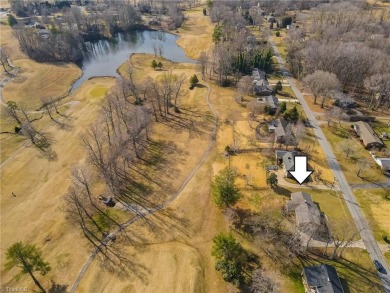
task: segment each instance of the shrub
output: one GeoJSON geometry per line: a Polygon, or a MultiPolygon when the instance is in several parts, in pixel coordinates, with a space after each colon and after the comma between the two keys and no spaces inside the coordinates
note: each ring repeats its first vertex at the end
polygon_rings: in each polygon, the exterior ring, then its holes
{"type": "Polygon", "coordinates": [[[281,91],[282,91],[283,87],[283,86],[280,80],[279,80],[274,87],[274,92],[277,93],[281,91]]]}
{"type": "Polygon", "coordinates": [[[13,26],[17,24],[18,22],[16,18],[11,14],[9,14],[8,17],[8,25],[12,27],[13,26]]]}
{"type": "Polygon", "coordinates": [[[155,61],[157,60],[153,60],[151,64],[152,68],[155,69],[156,69],[157,65],[158,67],[158,63],[155,61]]]}
{"type": "Polygon", "coordinates": [[[280,37],[281,33],[280,35],[280,31],[277,31],[276,33],[276,37],[280,37]]]}
{"type": "Polygon", "coordinates": [[[199,81],[196,74],[195,73],[192,77],[191,75],[190,82],[191,86],[194,87],[199,81]]]}
{"type": "Polygon", "coordinates": [[[244,278],[244,266],[246,259],[246,255],[245,251],[242,247],[236,240],[231,233],[220,233],[213,238],[212,255],[216,257],[216,262],[215,266],[216,270],[221,271],[224,280],[232,283],[237,285],[241,284],[244,278]]]}
{"type": "Polygon", "coordinates": [[[283,113],[287,110],[287,106],[286,102],[282,102],[280,105],[280,112],[283,113]]]}

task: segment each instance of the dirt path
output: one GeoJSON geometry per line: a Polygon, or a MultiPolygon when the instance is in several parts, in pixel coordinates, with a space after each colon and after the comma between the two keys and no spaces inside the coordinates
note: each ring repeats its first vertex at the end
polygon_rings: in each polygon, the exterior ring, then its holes
{"type": "MultiPolygon", "coordinates": [[[[192,171],[183,182],[176,192],[163,204],[152,209],[143,210],[143,212],[129,220],[125,223],[116,231],[112,234],[116,235],[126,228],[140,219],[155,213],[163,209],[175,200],[198,171],[202,167],[214,144],[216,138],[216,134],[218,123],[218,116],[214,106],[210,101],[209,97],[211,89],[209,85],[206,83],[207,91],[205,98],[209,108],[212,112],[214,120],[213,121],[213,127],[212,131],[210,135],[209,142],[207,147],[198,163],[192,171]]],[[[75,293],[83,277],[98,253],[98,248],[93,251],[91,255],[82,268],[77,277],[71,288],[70,293],[75,293]]],[[[110,240],[106,239],[102,242],[109,244],[110,240]]]]}

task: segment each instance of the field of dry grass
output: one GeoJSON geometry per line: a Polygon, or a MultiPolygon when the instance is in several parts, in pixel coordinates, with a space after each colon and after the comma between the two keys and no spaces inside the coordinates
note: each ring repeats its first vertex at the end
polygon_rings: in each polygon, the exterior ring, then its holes
{"type": "MultiPolygon", "coordinates": [[[[1,33],[0,44],[4,46],[9,54],[13,64],[19,68],[19,75],[15,78],[2,89],[2,97],[4,101],[12,101],[25,103],[30,108],[36,108],[41,104],[40,98],[59,98],[67,95],[73,83],[81,76],[82,72],[80,68],[74,64],[70,63],[40,63],[30,59],[20,50],[18,42],[10,27],[2,24],[0,26],[1,33]]],[[[0,75],[4,77],[4,72],[1,70],[0,75]]]]}
{"type": "Polygon", "coordinates": [[[187,56],[194,59],[197,59],[202,51],[207,52],[212,46],[212,34],[214,25],[210,23],[210,18],[207,16],[203,16],[202,11],[203,7],[199,7],[185,12],[186,21],[184,23],[182,27],[178,29],[179,34],[181,37],[177,40],[177,44],[182,47],[185,51],[187,56]]]}
{"type": "Polygon", "coordinates": [[[41,103],[41,98],[59,98],[67,95],[73,83],[81,76],[82,72],[78,66],[68,63],[61,64],[45,63],[39,63],[29,59],[21,59],[13,62],[15,66],[19,67],[20,71],[17,77],[7,84],[3,90],[3,99],[6,101],[14,101],[18,103],[24,103],[33,109],[38,108],[41,103]]]}
{"type": "Polygon", "coordinates": [[[276,29],[272,31],[272,38],[275,43],[275,44],[278,49],[281,56],[285,59],[287,55],[286,47],[285,38],[287,34],[287,30],[285,29],[276,29]],[[276,36],[276,32],[278,31],[280,32],[280,36],[278,37],[276,36]]]}
{"type": "MultiPolygon", "coordinates": [[[[222,280],[221,274],[214,269],[214,259],[211,255],[212,239],[217,233],[228,229],[227,222],[222,213],[210,199],[210,183],[214,175],[229,164],[229,160],[224,156],[225,146],[233,144],[235,135],[239,137],[242,144],[248,147],[253,145],[254,132],[247,120],[248,111],[235,102],[235,89],[220,87],[211,82],[210,99],[217,111],[219,123],[216,140],[211,152],[200,169],[175,200],[165,209],[142,221],[134,223],[127,231],[137,239],[129,245],[119,236],[116,245],[123,249],[132,262],[132,270],[128,276],[106,268],[104,262],[94,261],[79,286],[79,291],[124,292],[228,292],[232,287],[222,280]]],[[[69,289],[90,252],[81,234],[68,224],[62,211],[62,197],[70,183],[70,173],[72,166],[85,161],[85,154],[79,139],[80,134],[96,119],[100,105],[107,90],[114,85],[114,78],[97,78],[84,82],[80,88],[63,102],[74,101],[66,110],[72,115],[72,131],[59,130],[46,120],[46,130],[52,134],[55,141],[54,149],[58,154],[58,160],[50,162],[37,155],[37,150],[30,147],[19,149],[22,144],[15,138],[1,141],[2,146],[1,155],[9,159],[2,168],[1,177],[1,216],[2,236],[1,249],[5,249],[15,241],[24,241],[37,244],[54,269],[46,277],[40,277],[46,287],[50,287],[50,279],[69,289]]],[[[212,115],[205,100],[206,90],[205,83],[201,81],[200,86],[191,91],[178,102],[182,110],[181,119],[191,119],[201,131],[175,126],[170,122],[154,124],[151,139],[160,143],[174,145],[178,154],[167,154],[169,171],[159,170],[157,179],[169,183],[169,190],[177,190],[183,181],[199,161],[209,142],[212,115]]],[[[266,188],[264,166],[270,159],[270,154],[248,153],[231,157],[230,164],[240,173],[238,184],[244,196],[238,206],[256,211],[279,210],[287,200],[289,193],[277,193],[266,188]]],[[[61,95],[65,87],[54,87],[50,84],[63,77],[61,69],[70,74],[66,76],[67,89],[76,73],[72,68],[36,63],[22,58],[14,62],[19,62],[26,85],[11,87],[11,92],[25,102],[27,89],[35,89],[34,96],[38,97],[47,92],[54,96],[61,95]],[[46,90],[34,85],[42,78],[41,85],[47,85],[46,90]]],[[[206,51],[212,46],[211,37],[213,27],[208,18],[203,16],[201,7],[186,12],[187,20],[179,31],[181,38],[177,41],[189,57],[198,58],[200,51],[206,51]]],[[[174,63],[150,55],[136,54],[125,65],[131,64],[135,70],[135,76],[139,81],[147,76],[155,78],[170,69],[175,74],[185,73],[188,77],[197,72],[196,65],[174,63]],[[153,58],[164,63],[163,70],[152,70],[150,65],[153,58]]],[[[244,247],[260,256],[263,267],[277,279],[285,292],[303,292],[300,276],[301,263],[295,259],[296,270],[289,273],[264,254],[257,243],[237,233],[237,237],[244,247]]],[[[314,200],[320,203],[321,209],[331,217],[341,221],[348,218],[349,214],[339,196],[319,191],[313,194],[314,200]]],[[[309,133],[306,143],[313,146],[315,155],[311,164],[323,167],[323,177],[329,179],[322,152],[309,133]]],[[[1,267],[2,278],[7,287],[21,284],[34,286],[26,275],[19,281],[13,279],[15,271],[6,272],[1,267]]],[[[369,256],[358,257],[348,251],[346,260],[365,266],[369,256]]],[[[347,278],[350,283],[351,269],[345,264],[347,278]]],[[[364,282],[356,281],[357,287],[366,288],[364,282]]],[[[118,72],[125,74],[123,65],[118,72]]],[[[2,254],[1,263],[6,257],[2,254]]]]}
{"type": "MultiPolygon", "coordinates": [[[[22,240],[39,244],[43,236],[38,230],[47,232],[44,237],[50,236],[52,240],[48,243],[58,245],[51,248],[53,254],[60,251],[67,254],[66,263],[66,272],[57,266],[44,280],[45,285],[49,277],[70,285],[88,254],[84,240],[74,241],[80,235],[65,224],[63,213],[60,213],[61,197],[69,185],[70,169],[72,165],[82,161],[85,155],[79,141],[79,135],[87,126],[95,120],[99,104],[108,88],[114,84],[114,78],[98,78],[85,82],[72,96],[72,100],[79,101],[68,111],[72,114],[73,128],[70,132],[54,130],[50,125],[47,130],[52,133],[55,140],[54,150],[58,153],[58,161],[48,162],[36,155],[36,150],[31,148],[23,149],[18,153],[13,153],[2,170],[2,178],[2,194],[10,194],[2,202],[2,209],[7,209],[7,213],[2,213],[3,236],[10,240],[2,242],[2,250],[15,241],[22,240]],[[23,208],[31,214],[30,222],[34,223],[34,229],[28,225],[24,225],[24,229],[20,229],[21,234],[15,232],[13,223],[19,223],[21,215],[19,208],[23,208]],[[81,249],[77,255],[58,247],[63,246],[76,250],[74,246],[68,244],[68,238],[61,239],[57,236],[65,233],[70,229],[73,236],[73,245],[80,245],[81,249]],[[21,183],[17,178],[30,178],[21,183]],[[17,195],[16,199],[11,196],[12,191],[17,195]],[[21,199],[25,204],[21,205],[17,204],[21,199]],[[15,172],[21,176],[15,177],[15,172]],[[53,216],[56,212],[60,216],[53,216]],[[61,273],[60,281],[57,277],[61,273]]],[[[189,115],[185,119],[194,119],[194,127],[199,120],[199,132],[179,127],[175,127],[168,122],[156,124],[153,128],[152,140],[174,144],[178,153],[177,160],[170,162],[170,173],[162,172],[159,179],[164,181],[163,177],[170,178],[169,183],[172,190],[177,189],[184,179],[197,163],[207,146],[209,137],[211,123],[209,110],[205,100],[206,88],[198,86],[180,101],[181,108],[187,110],[181,115],[189,115]],[[197,118],[191,117],[193,112],[197,113],[197,118]]],[[[185,273],[180,267],[187,267],[186,263],[193,262],[197,255],[195,249],[183,245],[181,257],[186,261],[178,263],[171,262],[172,278],[177,278],[177,287],[184,289],[196,288],[200,282],[196,281],[202,276],[195,267],[185,273]],[[174,274],[175,269],[179,272],[184,280],[174,274]],[[185,254],[189,253],[187,260],[185,254]]],[[[160,267],[156,267],[153,260],[157,258],[165,261],[170,252],[173,258],[181,246],[177,245],[154,245],[142,260],[147,266],[149,258],[150,267],[148,277],[160,279],[167,268],[164,263],[160,267]]],[[[194,73],[195,65],[183,66],[164,61],[166,67],[172,69],[173,73],[185,73],[189,76],[194,73]]],[[[48,261],[55,265],[56,261],[54,256],[39,245],[48,261]]],[[[133,55],[134,59],[150,64],[153,56],[141,56],[133,55]]],[[[162,74],[145,66],[141,75],[162,74]]],[[[157,241],[151,237],[160,237],[152,231],[149,241],[141,244],[148,245],[157,241]]],[[[92,288],[96,282],[88,283],[88,277],[83,285],[92,288]]],[[[176,285],[167,281],[167,290],[170,291],[176,285]]],[[[4,273],[5,279],[14,284],[9,273],[4,273]]],[[[105,274],[92,269],[90,274],[101,274],[105,274]]],[[[179,223],[175,223],[176,230],[180,231],[179,223]]],[[[193,207],[195,203],[191,202],[188,207],[193,207]]],[[[208,191],[201,195],[208,197],[208,191]]],[[[122,287],[118,280],[118,290],[122,287]]],[[[27,278],[23,278],[24,282],[29,282],[27,278]]],[[[126,281],[122,284],[127,289],[126,281]]],[[[149,282],[143,284],[148,288],[149,282]]],[[[210,180],[207,175],[204,180],[210,180]]]]}
{"type": "MultiPolygon", "coordinates": [[[[30,147],[19,149],[14,149],[6,164],[2,166],[1,175],[1,229],[2,236],[1,247],[3,251],[14,242],[21,241],[35,244],[41,249],[46,260],[50,262],[53,268],[51,272],[42,279],[45,287],[49,287],[51,278],[58,284],[69,285],[69,281],[74,279],[83,262],[87,258],[89,250],[84,241],[80,241],[80,235],[77,230],[71,227],[66,220],[64,214],[61,210],[63,205],[62,196],[67,190],[70,182],[70,174],[72,166],[83,161],[84,151],[79,141],[79,136],[84,130],[96,117],[103,95],[97,96],[90,95],[97,85],[109,88],[114,84],[113,79],[102,78],[89,81],[83,84],[74,94],[74,100],[79,101],[67,111],[72,115],[72,127],[71,131],[59,130],[52,123],[47,125],[45,130],[53,135],[55,142],[53,148],[58,155],[57,161],[49,161],[41,157],[37,149],[30,147]],[[11,196],[12,191],[17,197],[11,196]]],[[[16,271],[5,272],[2,266],[1,272],[3,284],[14,286],[23,284],[33,289],[31,279],[27,276],[23,276],[18,282],[13,279],[16,271]]],[[[1,254],[1,262],[4,263],[5,255],[1,254]]]]}
{"type": "MultiPolygon", "coordinates": [[[[36,244],[41,248],[46,259],[52,264],[53,270],[48,276],[40,278],[45,287],[49,286],[49,279],[69,287],[89,254],[84,240],[74,240],[80,238],[80,234],[68,225],[61,210],[61,198],[69,185],[70,169],[72,165],[83,161],[85,156],[79,141],[79,134],[95,119],[99,105],[105,93],[114,83],[113,79],[98,78],[86,82],[69,98],[63,101],[76,100],[68,111],[72,116],[73,130],[68,132],[56,130],[53,125],[48,125],[45,130],[53,134],[55,140],[54,149],[58,154],[58,159],[53,162],[46,161],[38,156],[35,149],[29,147],[18,150],[14,148],[21,143],[14,140],[3,154],[9,159],[3,167],[1,193],[11,195],[2,197],[2,217],[2,236],[8,241],[2,241],[1,248],[6,249],[11,243],[21,240],[36,244]],[[30,215],[29,222],[34,226],[25,224],[17,233],[15,227],[16,223],[25,223],[22,217],[26,212],[30,215]],[[16,193],[16,198],[12,197],[11,192],[16,193]],[[23,183],[17,178],[24,178],[23,183]]],[[[225,291],[225,284],[215,271],[210,253],[211,239],[217,233],[214,227],[221,224],[220,214],[213,215],[214,206],[209,202],[210,164],[206,164],[195,177],[172,206],[172,214],[152,217],[152,221],[163,226],[158,231],[166,229],[165,225],[171,226],[165,242],[161,234],[154,231],[144,231],[146,242],[139,244],[143,247],[142,252],[136,250],[147,275],[144,279],[135,279],[134,287],[125,279],[118,278],[101,268],[99,261],[94,264],[80,288],[105,288],[112,293],[112,288],[128,292],[137,287],[137,292],[150,291],[153,285],[158,292],[176,291],[180,292],[225,291]],[[169,237],[176,234],[181,238],[176,242],[169,237]],[[187,222],[194,221],[193,226],[190,230],[187,222]],[[176,220],[176,213],[180,215],[180,222],[176,220]],[[99,286],[107,281],[107,287],[99,286]],[[161,279],[166,280],[163,287],[161,279]],[[167,221],[176,221],[170,225],[167,221]],[[200,211],[205,216],[199,217],[200,211]],[[156,259],[160,265],[156,267],[156,259]],[[197,186],[204,186],[202,190],[197,186]],[[187,238],[183,244],[183,237],[187,238]]],[[[181,108],[187,110],[181,115],[189,115],[183,118],[201,122],[202,131],[198,132],[164,123],[156,124],[153,128],[152,140],[176,144],[177,151],[186,154],[170,164],[170,170],[176,169],[174,173],[162,173],[162,176],[169,177],[172,190],[177,189],[184,179],[198,162],[208,143],[212,115],[205,101],[206,87],[197,87],[179,102],[181,108]]],[[[4,95],[6,99],[28,102],[45,93],[51,96],[60,96],[74,74],[70,65],[58,66],[37,63],[33,61],[22,58],[13,62],[21,68],[21,79],[17,85],[10,84],[4,95]],[[26,97],[27,87],[35,95],[26,97]],[[56,86],[56,82],[64,87],[56,86]]],[[[134,55],[132,59],[138,79],[147,76],[156,77],[167,70],[172,70],[174,74],[185,73],[188,77],[195,72],[195,65],[174,64],[162,59],[165,68],[161,71],[154,71],[149,67],[153,56],[134,55]]],[[[190,18],[190,39],[180,44],[189,47],[188,56],[194,56],[200,47],[194,40],[196,34],[194,25],[200,25],[206,18],[199,21],[198,17],[190,18]],[[189,48],[196,43],[196,48],[189,48]]],[[[30,284],[29,278],[24,277],[18,282],[12,279],[14,271],[2,272],[3,279],[9,286],[21,283],[30,284]]],[[[211,45],[211,37],[206,29],[208,41],[204,36],[203,47],[211,45]]],[[[134,225],[134,229],[144,230],[144,223],[134,225]]],[[[130,251],[138,247],[125,247],[130,251]]]]}

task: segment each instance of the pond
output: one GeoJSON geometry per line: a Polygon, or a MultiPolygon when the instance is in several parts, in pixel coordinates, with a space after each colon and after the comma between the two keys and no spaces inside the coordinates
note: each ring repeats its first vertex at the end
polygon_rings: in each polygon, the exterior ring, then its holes
{"type": "Polygon", "coordinates": [[[186,57],[184,50],[176,44],[176,40],[180,37],[172,34],[160,31],[139,30],[126,33],[118,33],[113,39],[107,40],[101,40],[95,43],[86,43],[88,49],[84,56],[83,60],[80,66],[83,71],[83,75],[73,84],[72,91],[79,86],[86,80],[92,77],[99,76],[118,76],[117,70],[129,57],[133,53],[145,53],[154,54],[155,47],[162,49],[162,56],[174,62],[194,63],[197,61],[186,57]]]}

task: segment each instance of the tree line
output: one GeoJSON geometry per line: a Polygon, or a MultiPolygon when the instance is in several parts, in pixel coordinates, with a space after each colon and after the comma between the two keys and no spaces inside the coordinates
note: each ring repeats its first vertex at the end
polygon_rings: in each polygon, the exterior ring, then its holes
{"type": "Polygon", "coordinates": [[[81,141],[86,151],[88,160],[83,166],[75,166],[72,172],[72,183],[67,193],[64,197],[64,209],[70,222],[75,226],[95,249],[116,268],[130,268],[132,262],[121,253],[120,249],[111,246],[112,240],[111,232],[116,230],[121,237],[127,241],[131,241],[131,235],[125,233],[123,224],[110,214],[110,208],[101,204],[101,198],[112,198],[136,217],[144,219],[147,225],[153,226],[151,221],[146,220],[145,216],[152,210],[157,209],[163,203],[164,197],[158,192],[153,192],[152,186],[163,188],[152,175],[147,172],[146,166],[158,167],[159,162],[154,162],[156,154],[161,151],[159,142],[153,140],[150,134],[153,121],[168,121],[173,107],[179,113],[179,100],[187,91],[188,81],[187,76],[174,74],[170,71],[163,73],[155,79],[148,77],[143,80],[136,80],[132,66],[125,66],[123,75],[117,79],[116,84],[106,95],[97,121],[88,128],[81,137],[81,141]]]}
{"type": "MultiPolygon", "coordinates": [[[[24,26],[21,22],[17,25],[13,26],[15,34],[23,51],[31,58],[40,61],[70,61],[74,62],[79,61],[83,58],[83,51],[87,49],[84,43],[90,41],[94,41],[106,38],[111,37],[118,32],[125,32],[134,29],[136,26],[141,24],[141,14],[134,6],[129,3],[125,2],[112,1],[104,11],[97,12],[90,12],[84,13],[78,6],[62,8],[63,15],[58,17],[43,15],[41,20],[49,29],[44,31],[24,26]]],[[[18,6],[24,3],[20,2],[18,6]]]]}
{"type": "Polygon", "coordinates": [[[303,27],[289,30],[287,37],[287,59],[292,73],[299,78],[303,78],[312,89],[315,96],[329,97],[331,89],[339,91],[343,90],[363,98],[373,108],[390,107],[390,63],[389,52],[390,36],[389,16],[385,10],[378,10],[375,5],[345,1],[332,4],[323,4],[311,9],[308,14],[297,14],[297,20],[309,24],[303,27]]]}
{"type": "MultiPolygon", "coordinates": [[[[241,76],[250,73],[254,67],[267,71],[271,71],[271,59],[273,55],[271,48],[265,39],[257,39],[247,26],[250,22],[245,18],[247,13],[233,2],[217,1],[212,3],[209,9],[209,15],[212,22],[216,23],[212,36],[212,39],[215,45],[210,52],[202,52],[198,61],[200,65],[203,78],[207,77],[212,78],[216,76],[219,84],[226,87],[232,83],[237,83],[241,76]]],[[[256,6],[252,12],[253,17],[257,21],[256,25],[260,26],[262,21],[261,10],[256,6]]]]}

